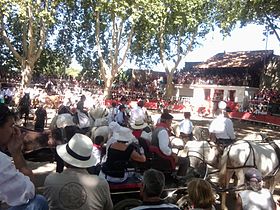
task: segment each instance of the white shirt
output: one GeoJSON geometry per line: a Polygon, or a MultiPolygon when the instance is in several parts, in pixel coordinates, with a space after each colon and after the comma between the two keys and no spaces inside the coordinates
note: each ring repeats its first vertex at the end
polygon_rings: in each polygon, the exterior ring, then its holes
{"type": "Polygon", "coordinates": [[[165,155],[170,156],[172,154],[172,150],[169,146],[169,137],[168,132],[164,129],[160,131],[159,131],[158,135],[159,143],[159,147],[160,149],[165,155]]]}
{"type": "Polygon", "coordinates": [[[185,134],[191,134],[193,130],[193,126],[192,122],[188,119],[185,119],[181,121],[179,125],[180,132],[181,132],[185,134]]]}
{"type": "Polygon", "coordinates": [[[139,118],[139,119],[141,118],[145,123],[146,119],[146,108],[142,107],[144,108],[142,108],[138,106],[137,107],[131,110],[130,123],[133,124],[135,123],[135,120],[139,118]]]}
{"type": "Polygon", "coordinates": [[[12,162],[10,157],[9,157],[5,154],[1,152],[0,153],[0,201],[2,201],[6,203],[11,206],[16,206],[28,203],[30,199],[34,198],[35,194],[35,189],[34,185],[30,180],[28,176],[26,176],[17,170],[12,162]]]}
{"type": "Polygon", "coordinates": [[[227,118],[222,115],[220,115],[212,121],[209,127],[209,132],[211,133],[215,133],[216,138],[219,139],[235,139],[235,137],[233,125],[232,121],[228,118],[227,118]]]}

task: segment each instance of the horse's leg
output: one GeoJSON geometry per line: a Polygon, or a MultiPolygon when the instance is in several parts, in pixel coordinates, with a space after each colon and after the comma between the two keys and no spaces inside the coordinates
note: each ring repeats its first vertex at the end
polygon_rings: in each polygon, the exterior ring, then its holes
{"type": "MultiPolygon", "coordinates": [[[[227,190],[229,185],[230,180],[233,174],[233,171],[228,171],[227,170],[226,175],[223,181],[222,186],[224,190],[227,190]]],[[[226,205],[226,198],[227,192],[225,191],[221,193],[221,208],[222,210],[226,210],[228,209],[226,205]]]]}
{"type": "MultiPolygon", "coordinates": [[[[244,175],[245,174],[244,169],[238,169],[240,170],[236,170],[235,173],[236,176],[234,180],[234,187],[237,188],[241,187],[244,183],[245,182],[244,175]]],[[[238,192],[235,192],[235,197],[237,200],[238,196],[238,192]]]]}

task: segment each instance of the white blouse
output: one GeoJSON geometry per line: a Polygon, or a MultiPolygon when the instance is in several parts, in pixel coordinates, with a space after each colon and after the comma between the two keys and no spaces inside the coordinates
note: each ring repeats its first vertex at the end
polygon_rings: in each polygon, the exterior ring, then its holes
{"type": "Polygon", "coordinates": [[[26,176],[17,170],[12,162],[10,157],[5,154],[4,153],[0,152],[0,201],[6,203],[10,206],[16,206],[28,203],[30,199],[34,198],[35,194],[35,189],[34,184],[33,184],[28,176],[26,176]]]}

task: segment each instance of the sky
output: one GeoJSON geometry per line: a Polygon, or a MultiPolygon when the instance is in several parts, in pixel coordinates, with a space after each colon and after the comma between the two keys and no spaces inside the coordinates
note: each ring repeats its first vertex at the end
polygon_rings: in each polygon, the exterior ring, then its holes
{"type": "Polygon", "coordinates": [[[204,61],[218,53],[227,52],[243,51],[264,50],[274,50],[274,55],[280,55],[280,43],[277,39],[275,35],[269,35],[267,39],[267,48],[266,45],[266,38],[263,34],[264,30],[264,26],[257,25],[251,24],[247,26],[242,28],[237,28],[232,31],[231,36],[225,37],[225,38],[220,34],[218,30],[216,30],[207,35],[205,39],[202,43],[202,46],[198,47],[191,52],[187,57],[186,61],[189,62],[204,61]]]}
{"type": "MultiPolygon", "coordinates": [[[[270,35],[266,38],[263,34],[265,27],[260,25],[250,24],[245,27],[241,28],[235,28],[231,33],[231,35],[224,38],[219,32],[218,29],[213,32],[209,33],[201,43],[201,46],[197,46],[193,51],[188,54],[185,60],[182,60],[177,69],[182,69],[186,62],[198,62],[205,61],[218,53],[227,52],[243,51],[264,50],[274,50],[274,55],[280,55],[280,43],[277,39],[275,35],[270,35]]],[[[164,70],[160,63],[159,65],[152,67],[152,70],[160,71],[164,71],[164,70]]],[[[137,67],[130,64],[126,66],[129,68],[137,67]]],[[[74,62],[72,65],[75,67],[77,64],[74,62]]]]}

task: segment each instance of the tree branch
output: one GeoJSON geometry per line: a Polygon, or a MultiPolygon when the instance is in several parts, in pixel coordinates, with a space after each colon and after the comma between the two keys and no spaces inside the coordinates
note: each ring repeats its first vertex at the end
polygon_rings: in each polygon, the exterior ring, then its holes
{"type": "Polygon", "coordinates": [[[133,25],[129,34],[129,36],[127,42],[127,47],[122,58],[122,60],[120,64],[119,63],[118,68],[120,68],[124,63],[125,62],[128,51],[130,49],[132,40],[134,33],[134,25],[133,25]]]}
{"type": "Polygon", "coordinates": [[[96,41],[97,51],[101,67],[100,70],[101,76],[103,79],[104,81],[106,78],[106,73],[105,71],[107,67],[106,63],[104,61],[101,48],[100,43],[100,12],[98,11],[94,12],[96,13],[96,25],[95,27],[96,31],[95,35],[96,41]]]}
{"type": "Polygon", "coordinates": [[[279,42],[280,42],[280,37],[274,26],[274,25],[271,20],[268,16],[268,15],[265,14],[266,17],[270,27],[272,29],[276,36],[279,42]]]}
{"type": "Polygon", "coordinates": [[[12,52],[16,59],[17,59],[21,64],[23,59],[13,46],[7,35],[6,31],[5,30],[4,22],[3,20],[4,16],[1,12],[1,34],[3,38],[5,43],[12,52]]]}

